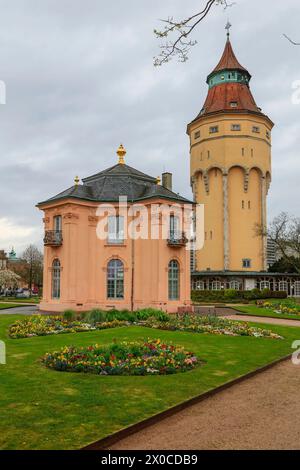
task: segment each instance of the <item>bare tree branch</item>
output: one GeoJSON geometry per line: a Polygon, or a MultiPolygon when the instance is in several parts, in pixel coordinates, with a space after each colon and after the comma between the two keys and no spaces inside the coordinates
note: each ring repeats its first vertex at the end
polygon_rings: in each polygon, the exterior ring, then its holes
{"type": "Polygon", "coordinates": [[[282,35],[291,43],[296,46],[300,46],[300,43],[297,43],[295,42],[291,39],[285,34],[282,35]]]}
{"type": "Polygon", "coordinates": [[[256,234],[259,236],[266,236],[274,245],[277,252],[281,257],[284,260],[293,267],[295,273],[300,273],[299,262],[298,262],[300,255],[300,219],[291,217],[286,213],[282,213],[272,221],[268,229],[259,225],[256,227],[256,234]]]}
{"type": "Polygon", "coordinates": [[[154,65],[159,66],[170,61],[175,56],[177,56],[180,62],[186,62],[188,59],[188,55],[190,48],[197,44],[197,41],[190,39],[191,34],[201,21],[203,21],[214,5],[222,5],[226,9],[234,5],[236,3],[234,2],[229,3],[228,0],[208,0],[203,10],[183,20],[177,21],[172,17],[170,17],[166,20],[160,20],[167,25],[165,27],[162,31],[154,29],[154,33],[158,39],[163,39],[167,38],[174,33],[178,35],[177,39],[168,41],[161,45],[160,46],[161,52],[159,56],[154,59],[154,65]]]}
{"type": "MultiPolygon", "coordinates": [[[[156,37],[162,40],[166,39],[166,42],[160,45],[161,53],[156,57],[154,57],[154,66],[160,66],[169,62],[172,58],[177,56],[180,62],[187,62],[190,49],[197,44],[196,40],[191,39],[192,32],[196,29],[199,24],[204,20],[211,10],[213,6],[222,5],[226,11],[226,9],[236,4],[236,2],[229,2],[229,0],[207,0],[203,10],[185,19],[176,21],[173,17],[163,20],[159,20],[166,25],[163,30],[154,29],[154,33],[156,37]]],[[[282,35],[294,46],[300,46],[300,43],[293,41],[290,37],[285,34],[282,35]]]]}

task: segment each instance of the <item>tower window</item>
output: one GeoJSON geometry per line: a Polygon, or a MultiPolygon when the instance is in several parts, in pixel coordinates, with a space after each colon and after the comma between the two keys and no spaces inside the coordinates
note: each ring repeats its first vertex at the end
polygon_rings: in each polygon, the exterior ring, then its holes
{"type": "Polygon", "coordinates": [[[201,151],[200,157],[200,161],[203,161],[203,153],[201,151]]]}
{"type": "Polygon", "coordinates": [[[241,131],[241,125],[239,124],[232,124],[231,126],[231,130],[234,131],[241,131]]]}
{"type": "Polygon", "coordinates": [[[207,154],[207,158],[210,159],[210,151],[208,150],[207,154]]]}
{"type": "Polygon", "coordinates": [[[246,149],[242,148],[242,156],[246,155],[245,154],[245,150],[246,149]]]}
{"type": "Polygon", "coordinates": [[[251,157],[255,156],[254,155],[254,151],[255,150],[251,149],[251,157]]]}
{"type": "Polygon", "coordinates": [[[232,108],[236,108],[238,106],[238,102],[234,101],[231,101],[230,104],[231,109],[232,108]]]}
{"type": "Polygon", "coordinates": [[[245,207],[245,202],[246,201],[242,200],[242,209],[246,208],[245,207]]]}
{"type": "Polygon", "coordinates": [[[209,130],[210,135],[211,134],[220,132],[219,131],[219,127],[217,126],[211,126],[209,130]]]}
{"type": "Polygon", "coordinates": [[[260,133],[260,127],[256,126],[253,126],[252,128],[252,132],[255,133],[260,133]]]}
{"type": "Polygon", "coordinates": [[[194,137],[195,139],[199,139],[201,134],[200,135],[200,131],[196,131],[198,132],[195,132],[194,137]]]}
{"type": "Polygon", "coordinates": [[[248,201],[248,209],[251,209],[251,201],[248,201]]]}
{"type": "Polygon", "coordinates": [[[214,239],[213,238],[213,233],[214,232],[210,231],[210,240],[214,239]]]}
{"type": "Polygon", "coordinates": [[[252,268],[251,267],[251,259],[243,259],[242,261],[242,265],[244,269],[252,268]]]}

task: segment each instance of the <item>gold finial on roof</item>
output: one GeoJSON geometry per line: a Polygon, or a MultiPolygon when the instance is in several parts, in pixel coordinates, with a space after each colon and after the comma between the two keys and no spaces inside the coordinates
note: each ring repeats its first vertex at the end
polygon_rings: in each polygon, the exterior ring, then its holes
{"type": "Polygon", "coordinates": [[[75,185],[78,186],[80,182],[80,179],[77,175],[74,180],[75,185]]]}
{"type": "Polygon", "coordinates": [[[119,158],[119,164],[125,164],[125,162],[124,158],[127,152],[126,151],[122,144],[121,144],[117,151],[117,154],[119,158]]]}
{"type": "Polygon", "coordinates": [[[159,185],[161,184],[161,178],[159,175],[156,179],[156,184],[159,185]]]}

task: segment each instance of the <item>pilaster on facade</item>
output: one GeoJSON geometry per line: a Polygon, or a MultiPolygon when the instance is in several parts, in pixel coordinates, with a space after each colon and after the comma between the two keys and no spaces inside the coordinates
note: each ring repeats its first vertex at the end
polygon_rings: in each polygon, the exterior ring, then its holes
{"type": "Polygon", "coordinates": [[[223,223],[224,241],[223,239],[224,245],[224,269],[226,272],[229,268],[230,257],[229,256],[229,216],[228,193],[228,172],[227,170],[223,170],[223,177],[222,175],[223,181],[223,223]]]}

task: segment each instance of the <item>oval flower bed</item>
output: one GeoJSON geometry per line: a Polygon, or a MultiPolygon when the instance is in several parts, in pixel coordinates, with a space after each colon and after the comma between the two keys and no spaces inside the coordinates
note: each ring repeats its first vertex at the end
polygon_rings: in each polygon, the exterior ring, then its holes
{"type": "Polygon", "coordinates": [[[161,343],[161,340],[149,340],[145,342],[123,343],[117,343],[107,346],[101,346],[97,345],[81,348],[69,347],[65,347],[60,351],[46,354],[42,360],[46,367],[61,371],[84,373],[91,373],[101,375],[133,375],[137,376],[174,374],[180,372],[185,372],[189,370],[194,369],[199,362],[196,356],[191,352],[187,352],[183,348],[169,344],[161,343]]]}

